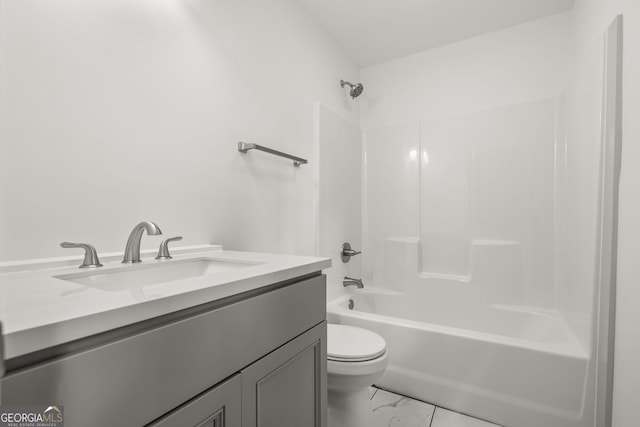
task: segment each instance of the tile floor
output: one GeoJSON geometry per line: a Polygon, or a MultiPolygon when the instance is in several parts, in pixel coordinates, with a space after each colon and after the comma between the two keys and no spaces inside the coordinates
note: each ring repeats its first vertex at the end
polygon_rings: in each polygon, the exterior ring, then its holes
{"type": "Polygon", "coordinates": [[[373,414],[370,427],[500,427],[495,424],[458,413],[420,401],[409,398],[380,389],[371,386],[370,391],[373,414]]]}

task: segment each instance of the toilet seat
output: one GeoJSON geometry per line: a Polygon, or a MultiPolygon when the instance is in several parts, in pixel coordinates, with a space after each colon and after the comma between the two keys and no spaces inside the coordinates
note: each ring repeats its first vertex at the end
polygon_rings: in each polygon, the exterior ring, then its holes
{"type": "Polygon", "coordinates": [[[386,343],[383,337],[372,331],[354,326],[335,324],[328,324],[327,355],[328,360],[342,362],[363,362],[372,360],[382,356],[386,353],[386,343]]]}

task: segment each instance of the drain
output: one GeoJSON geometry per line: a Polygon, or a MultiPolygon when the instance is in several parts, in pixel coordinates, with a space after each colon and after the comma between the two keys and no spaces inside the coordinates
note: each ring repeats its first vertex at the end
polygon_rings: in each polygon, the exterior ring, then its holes
{"type": "Polygon", "coordinates": [[[348,306],[349,310],[353,310],[354,306],[354,302],[353,299],[349,299],[348,302],[348,306]]]}

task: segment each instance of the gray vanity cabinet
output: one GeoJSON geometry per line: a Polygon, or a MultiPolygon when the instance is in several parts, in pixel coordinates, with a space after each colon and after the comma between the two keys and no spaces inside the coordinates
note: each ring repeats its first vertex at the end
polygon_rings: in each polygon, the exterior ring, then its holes
{"type": "Polygon", "coordinates": [[[324,275],[315,273],[195,307],[77,342],[44,354],[42,359],[6,360],[7,374],[2,380],[2,403],[9,405],[30,405],[55,404],[64,406],[65,427],[169,426],[244,427],[326,427],[326,284],[324,275]]]}

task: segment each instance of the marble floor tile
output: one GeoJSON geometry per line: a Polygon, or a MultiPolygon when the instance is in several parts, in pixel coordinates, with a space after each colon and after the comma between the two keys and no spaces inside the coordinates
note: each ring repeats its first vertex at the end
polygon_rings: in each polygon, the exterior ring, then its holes
{"type": "Polygon", "coordinates": [[[373,396],[372,401],[372,415],[370,427],[429,427],[435,408],[434,406],[429,404],[379,389],[373,396]]]}
{"type": "Polygon", "coordinates": [[[496,424],[495,424],[458,413],[438,407],[436,408],[432,423],[430,427],[500,427],[496,424]]]}

